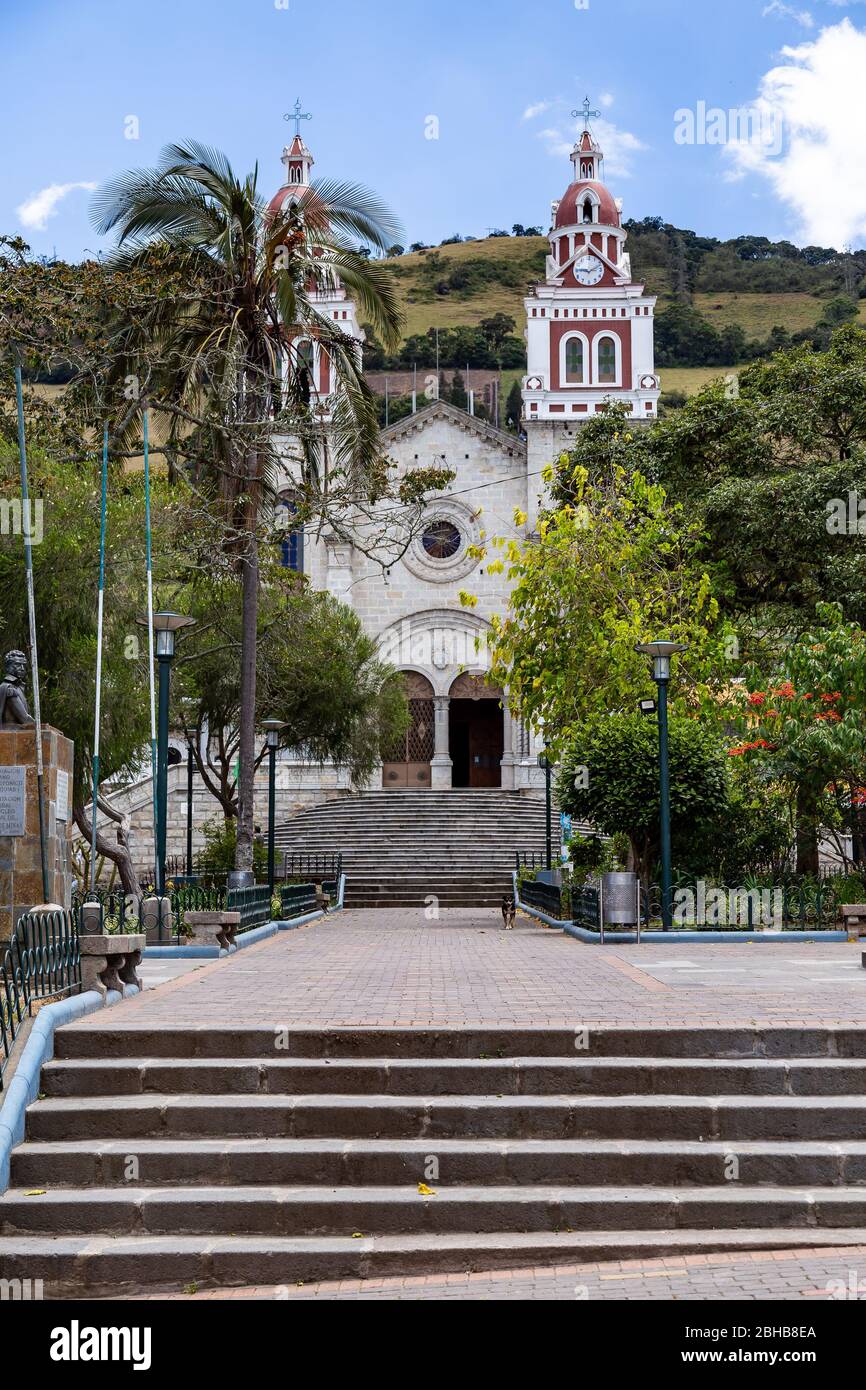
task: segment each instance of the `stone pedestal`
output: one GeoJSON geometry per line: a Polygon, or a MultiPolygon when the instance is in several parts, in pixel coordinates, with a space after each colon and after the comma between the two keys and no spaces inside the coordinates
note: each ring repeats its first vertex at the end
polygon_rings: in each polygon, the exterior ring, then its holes
{"type": "MultiPolygon", "coordinates": [[[[36,768],[35,727],[3,727],[0,731],[0,939],[9,939],[21,914],[45,900],[42,879],[36,768]]],[[[48,901],[68,909],[71,903],[71,863],[73,743],[62,734],[46,724],[42,732],[47,862],[48,866],[48,901]]]]}
{"type": "Polygon", "coordinates": [[[189,910],[184,913],[184,924],[191,933],[195,941],[208,941],[214,934],[221,949],[227,951],[236,949],[235,937],[240,925],[240,911],[219,910],[209,911],[189,910]]]}

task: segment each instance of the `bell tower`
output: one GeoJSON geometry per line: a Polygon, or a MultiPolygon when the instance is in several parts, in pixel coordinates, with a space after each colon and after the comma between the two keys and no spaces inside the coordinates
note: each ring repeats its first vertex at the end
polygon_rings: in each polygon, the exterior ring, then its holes
{"type": "Polygon", "coordinates": [[[621,214],[621,200],[614,198],[604,182],[603,151],[591,128],[588,98],[582,112],[583,130],[571,153],[574,177],[562,197],[553,203],[545,282],[535,285],[525,301],[528,372],[523,382],[523,418],[527,432],[530,471],[543,466],[568,444],[576,428],[613,401],[625,403],[635,424],[655,420],[660,386],[654,363],[653,322],[656,299],[633,280],[621,214]]]}

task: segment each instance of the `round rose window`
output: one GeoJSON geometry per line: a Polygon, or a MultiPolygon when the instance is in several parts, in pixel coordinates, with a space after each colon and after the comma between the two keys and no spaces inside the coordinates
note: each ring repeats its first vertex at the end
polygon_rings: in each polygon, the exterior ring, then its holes
{"type": "Polygon", "coordinates": [[[422,535],[422,543],[425,551],[432,558],[442,560],[450,559],[460,551],[462,543],[461,531],[449,520],[440,519],[429,525],[422,535]]]}

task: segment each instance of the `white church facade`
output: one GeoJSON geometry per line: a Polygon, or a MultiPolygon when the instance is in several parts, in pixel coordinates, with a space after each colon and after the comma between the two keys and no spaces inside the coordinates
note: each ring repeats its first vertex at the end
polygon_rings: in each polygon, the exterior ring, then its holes
{"type": "MultiPolygon", "coordinates": [[[[314,588],[327,590],[354,608],[367,632],[378,640],[382,655],[404,674],[413,722],[400,747],[390,750],[375,784],[395,788],[499,787],[526,791],[539,785],[536,742],[508,709],[507,692],[488,686],[485,644],[491,618],[507,609],[510,586],[505,573],[490,573],[472,551],[493,537],[524,540],[532,535],[542,495],[541,469],[569,444],[582,423],[612,400],[626,401],[636,422],[654,420],[660,391],[653,360],[653,299],[632,279],[620,206],[603,183],[603,154],[587,124],[572,153],[573,178],[553,208],[545,279],[525,299],[527,356],[520,438],[436,399],[382,432],[382,448],[400,474],[413,467],[436,466],[454,471],[448,489],[430,500],[420,527],[404,555],[387,570],[341,539],[296,536],[284,546],[286,562],[304,570],[314,588]],[[461,605],[461,590],[478,600],[472,608],[461,605]]],[[[286,758],[280,768],[280,782],[296,805],[340,790],[341,774],[286,758]]],[[[283,154],[286,179],[270,204],[275,210],[309,186],[313,157],[298,132],[283,154]]],[[[296,359],[306,364],[313,389],[324,402],[332,386],[326,355],[308,337],[292,344],[296,359]]],[[[362,344],[363,334],[352,302],[339,289],[317,306],[362,344]]]]}

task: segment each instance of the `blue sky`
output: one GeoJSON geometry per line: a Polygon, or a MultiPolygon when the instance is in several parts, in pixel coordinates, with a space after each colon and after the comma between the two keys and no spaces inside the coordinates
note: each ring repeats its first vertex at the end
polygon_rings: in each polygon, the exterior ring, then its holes
{"type": "Polygon", "coordinates": [[[291,128],[281,119],[299,97],[314,117],[302,130],[316,158],[315,174],[350,178],[375,188],[400,215],[409,240],[437,241],[454,232],[483,235],[489,227],[548,222],[550,200],[563,192],[571,171],[565,152],[575,133],[570,113],[588,93],[603,115],[595,124],[608,151],[607,180],[630,216],[660,215],[673,223],[721,237],[748,233],[833,244],[866,245],[866,0],[437,0],[144,0],[4,0],[0,104],[6,140],[0,231],[24,234],[35,250],[75,258],[102,245],[88,222],[89,188],[131,165],[151,164],[166,141],[191,135],[220,147],[244,170],[258,160],[264,192],[281,183],[280,152],[291,128]],[[744,136],[727,112],[747,106],[781,137],[744,136]],[[714,118],[725,144],[677,143],[703,135],[698,102],[725,115],[714,118]],[[438,120],[438,139],[425,138],[431,116],[438,120]],[[138,121],[138,139],[128,139],[129,116],[138,121]],[[691,135],[681,113],[695,118],[691,135]]]}

